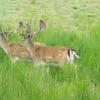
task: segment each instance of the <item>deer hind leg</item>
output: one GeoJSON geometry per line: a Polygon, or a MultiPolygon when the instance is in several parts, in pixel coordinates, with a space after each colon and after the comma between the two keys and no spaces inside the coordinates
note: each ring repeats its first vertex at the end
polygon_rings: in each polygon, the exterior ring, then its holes
{"type": "Polygon", "coordinates": [[[75,76],[77,80],[77,65],[72,61],[74,60],[70,61],[71,66],[73,67],[75,71],[75,76]]]}
{"type": "Polygon", "coordinates": [[[15,56],[11,56],[9,57],[12,63],[17,63],[15,62],[19,60],[19,58],[15,56]]]}
{"type": "Polygon", "coordinates": [[[45,65],[45,63],[41,61],[35,61],[34,63],[34,67],[37,69],[39,69],[41,65],[45,65]]]}
{"type": "Polygon", "coordinates": [[[67,54],[67,60],[69,64],[73,67],[74,67],[75,71],[75,76],[77,79],[77,66],[74,62],[74,57],[75,59],[74,52],[76,51],[72,51],[70,48],[67,54]]]}
{"type": "Polygon", "coordinates": [[[11,63],[11,67],[13,67],[16,61],[16,57],[12,56],[9,56],[10,61],[11,63]]]}

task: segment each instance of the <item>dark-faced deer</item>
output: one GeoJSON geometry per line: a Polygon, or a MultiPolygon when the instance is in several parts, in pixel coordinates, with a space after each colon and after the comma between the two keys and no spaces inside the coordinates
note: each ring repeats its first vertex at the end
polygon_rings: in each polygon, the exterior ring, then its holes
{"type": "MultiPolygon", "coordinates": [[[[30,26],[27,22],[26,27],[26,33],[24,34],[27,34],[23,37],[25,37],[24,44],[25,47],[29,52],[36,67],[37,66],[38,66],[43,63],[46,64],[55,64],[59,65],[60,68],[64,63],[64,62],[68,61],[67,62],[74,66],[75,64],[73,62],[75,57],[77,58],[81,58],[76,54],[75,50],[71,49],[72,48],[67,48],[63,46],[43,46],[37,47],[33,46],[32,39],[31,41],[32,35],[34,35],[44,30],[45,29],[45,25],[44,21],[41,25],[40,23],[40,28],[39,32],[35,33],[37,32],[35,32],[31,34],[30,34],[31,32],[30,26]],[[30,31],[27,32],[27,30],[30,30],[30,31]]],[[[39,22],[41,23],[41,21],[39,22]]]]}

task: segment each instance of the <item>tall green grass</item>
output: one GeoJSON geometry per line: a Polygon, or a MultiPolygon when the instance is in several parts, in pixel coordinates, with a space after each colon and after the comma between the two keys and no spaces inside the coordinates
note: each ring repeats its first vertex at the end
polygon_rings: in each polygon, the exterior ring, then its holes
{"type": "MultiPolygon", "coordinates": [[[[76,58],[75,62],[78,66],[77,70],[78,76],[77,80],[75,77],[75,72],[74,68],[69,65],[65,64],[61,70],[60,69],[53,66],[50,66],[50,70],[48,75],[46,66],[42,66],[38,69],[34,69],[34,64],[30,61],[22,61],[24,60],[17,61],[14,65],[0,47],[0,100],[95,100],[99,100],[100,98],[100,60],[100,43],[100,33],[100,27],[99,29],[100,23],[100,19],[99,17],[100,13],[99,8],[99,4],[98,0],[93,1],[93,0],[54,0],[49,1],[43,0],[30,0],[32,1],[25,0],[19,1],[21,0],[10,1],[12,0],[2,0],[4,1],[0,1],[0,25],[4,31],[9,31],[11,32],[15,30],[16,24],[19,17],[22,17],[25,22],[29,18],[33,18],[35,22],[32,22],[32,31],[37,31],[38,29],[38,22],[41,18],[45,19],[47,26],[46,30],[38,35],[33,37],[33,41],[36,41],[45,43],[48,45],[53,45],[51,46],[60,45],[72,48],[74,48],[79,55],[80,55],[80,59],[78,61],[76,58]]],[[[21,37],[16,33],[11,33],[8,38],[9,42],[13,43],[16,42],[20,42],[22,41],[22,37],[21,37]]]]}

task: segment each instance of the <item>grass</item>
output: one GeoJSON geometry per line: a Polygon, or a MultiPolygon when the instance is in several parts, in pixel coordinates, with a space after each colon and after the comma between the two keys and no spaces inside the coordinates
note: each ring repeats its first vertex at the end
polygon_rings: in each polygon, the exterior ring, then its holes
{"type": "MultiPolygon", "coordinates": [[[[75,62],[78,66],[78,77],[79,78],[75,79],[75,73],[73,68],[68,65],[64,65],[62,70],[60,70],[52,66],[50,67],[50,71],[49,75],[47,74],[45,66],[41,66],[40,70],[35,70],[33,65],[32,62],[25,61],[21,60],[12,65],[11,61],[0,47],[0,100],[95,100],[100,100],[100,52],[99,54],[100,48],[100,33],[100,27],[99,29],[100,23],[100,1],[98,0],[49,0],[20,0],[13,0],[15,1],[7,0],[1,0],[0,3],[0,26],[1,24],[3,30],[6,31],[14,31],[18,20],[18,18],[23,18],[24,21],[27,21],[27,19],[33,19],[32,26],[33,24],[32,30],[37,30],[38,28],[38,21],[42,18],[46,20],[47,26],[46,30],[40,34],[39,34],[33,38],[33,41],[37,41],[46,43],[48,45],[62,45],[68,47],[75,48],[76,50],[79,54],[81,58],[80,60],[75,60],[75,62]]],[[[9,35],[9,42],[16,42],[20,41],[21,43],[21,39],[19,35],[15,33],[9,35]]]]}

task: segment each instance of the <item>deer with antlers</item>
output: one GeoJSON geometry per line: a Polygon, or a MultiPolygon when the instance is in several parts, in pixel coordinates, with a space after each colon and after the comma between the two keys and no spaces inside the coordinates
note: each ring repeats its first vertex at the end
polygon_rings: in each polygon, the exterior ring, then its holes
{"type": "Polygon", "coordinates": [[[6,32],[0,32],[0,43],[1,49],[2,47],[4,51],[11,60],[12,61],[14,62],[19,59],[29,59],[30,61],[31,57],[29,53],[25,47],[21,44],[19,43],[15,43],[9,44],[7,40],[5,35],[9,33],[6,32]]]}
{"type": "MultiPolygon", "coordinates": [[[[56,64],[60,66],[64,64],[65,61],[66,63],[66,61],[70,63],[71,65],[75,65],[74,64],[73,62],[75,57],[78,58],[80,58],[76,53],[74,49],[63,47],[65,46],[45,46],[47,45],[38,47],[33,46],[32,39],[31,41],[32,36],[38,34],[40,32],[44,31],[45,27],[45,23],[44,22],[38,27],[41,27],[39,31],[37,32],[33,32],[31,35],[31,29],[29,23],[26,24],[26,31],[24,36],[23,34],[24,38],[24,45],[26,49],[27,49],[30,54],[35,65],[36,66],[38,66],[42,64],[42,63],[47,64],[56,64]]],[[[40,21],[41,23],[41,20],[40,21]]]]}
{"type": "MultiPolygon", "coordinates": [[[[2,47],[4,51],[10,59],[14,62],[15,62],[19,59],[30,60],[32,60],[32,58],[30,54],[27,49],[22,45],[24,44],[18,43],[12,43],[10,44],[7,39],[6,36],[8,33],[9,32],[3,32],[1,28],[0,37],[0,43],[1,49],[2,47]]],[[[37,47],[42,45],[43,46],[45,45],[42,43],[35,42],[34,41],[33,46],[37,47]]],[[[42,24],[44,22],[42,21],[39,23],[42,24]]],[[[42,26],[41,24],[40,30],[41,30],[42,26]]],[[[27,32],[29,31],[31,30],[27,30],[27,32]]]]}
{"type": "MultiPolygon", "coordinates": [[[[26,24],[26,31],[24,36],[23,34],[24,38],[24,45],[26,49],[27,49],[31,56],[34,64],[35,66],[36,67],[41,65],[42,64],[54,64],[59,66],[60,67],[67,61],[69,63],[73,66],[74,66],[76,74],[76,79],[77,77],[77,69],[76,71],[77,66],[75,65],[73,61],[74,61],[75,57],[78,58],[80,58],[76,53],[74,49],[63,47],[65,46],[48,46],[44,45],[46,46],[41,46],[37,47],[33,45],[32,40],[31,41],[32,36],[38,34],[40,32],[44,31],[45,27],[45,23],[44,22],[40,24],[39,28],[40,27],[41,27],[39,31],[37,32],[35,32],[31,33],[31,29],[29,23],[26,24]]],[[[39,21],[41,22],[41,20],[39,21]]]]}

